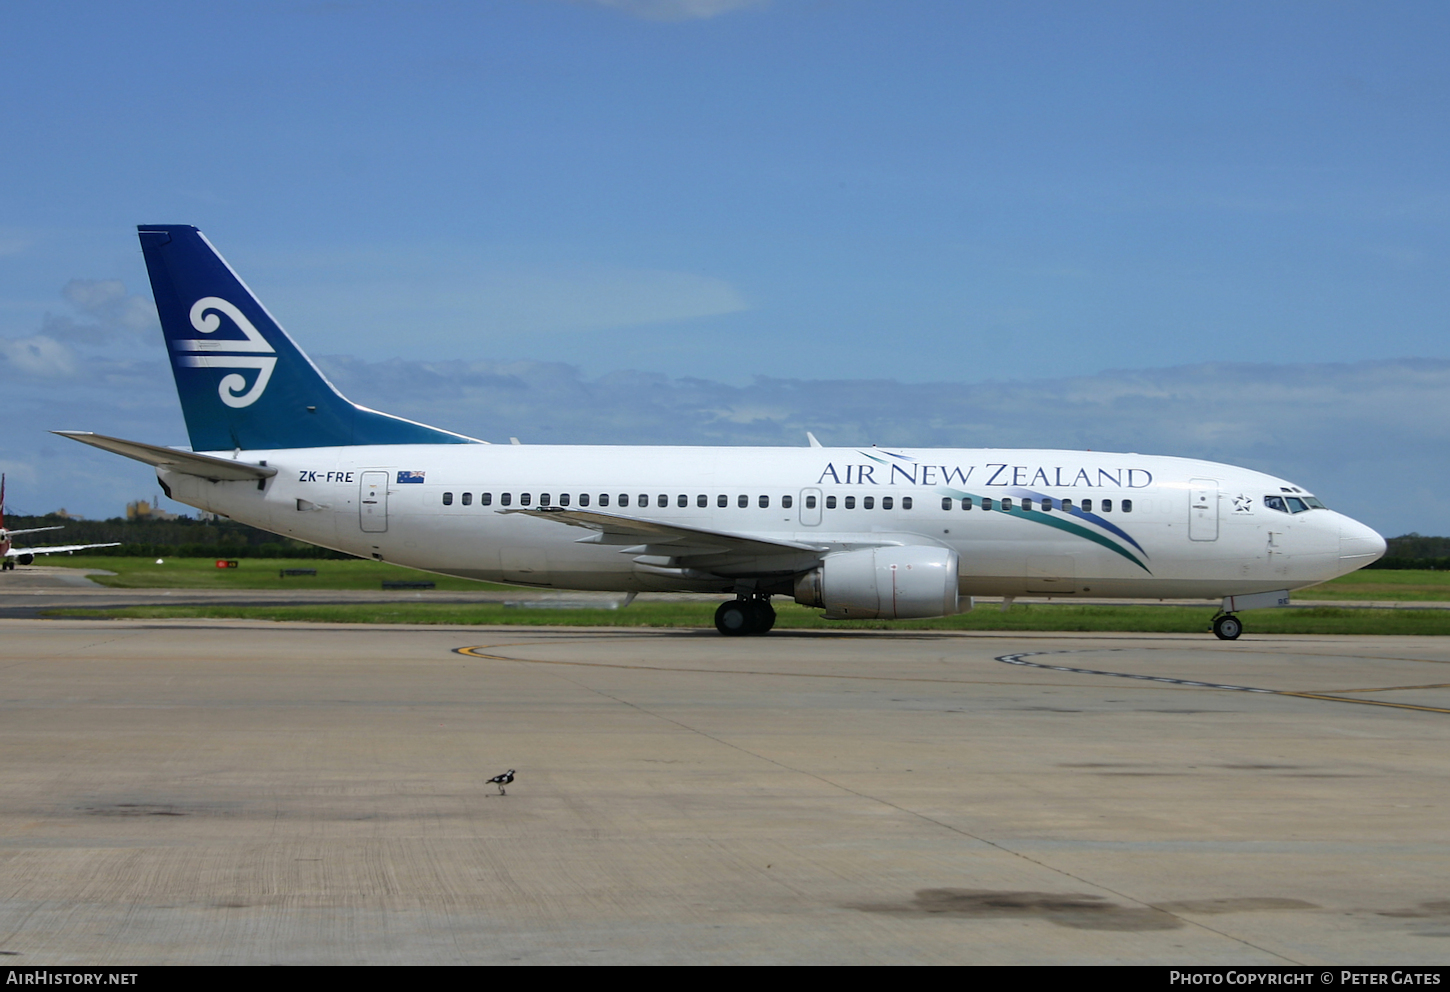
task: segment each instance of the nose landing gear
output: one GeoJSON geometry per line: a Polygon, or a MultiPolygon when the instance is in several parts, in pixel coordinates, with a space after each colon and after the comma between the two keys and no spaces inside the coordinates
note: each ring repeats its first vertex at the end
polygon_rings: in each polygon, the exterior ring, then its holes
{"type": "Polygon", "coordinates": [[[1219,639],[1228,640],[1233,640],[1238,638],[1242,632],[1243,628],[1242,622],[1234,613],[1221,613],[1212,618],[1212,631],[1219,639]]]}
{"type": "Polygon", "coordinates": [[[764,634],[772,628],[776,619],[776,614],[767,597],[741,598],[721,604],[715,615],[715,624],[719,632],[726,636],[744,636],[764,634]]]}

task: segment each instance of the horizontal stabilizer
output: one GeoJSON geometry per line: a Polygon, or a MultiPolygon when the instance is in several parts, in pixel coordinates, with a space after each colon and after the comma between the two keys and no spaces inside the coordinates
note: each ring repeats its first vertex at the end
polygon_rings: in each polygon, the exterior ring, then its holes
{"type": "Polygon", "coordinates": [[[23,548],[13,548],[6,552],[6,557],[18,557],[70,552],[96,548],[111,547],[119,546],[120,542],[108,542],[110,543],[87,544],[23,548]]]}
{"type": "Polygon", "coordinates": [[[0,533],[7,537],[13,537],[17,535],[64,529],[64,525],[51,526],[36,528],[9,530],[0,529],[0,533]]]}
{"type": "Polygon", "coordinates": [[[84,443],[157,467],[214,481],[241,481],[266,479],[277,474],[276,468],[233,459],[227,459],[80,431],[53,431],[52,433],[84,443]]]}

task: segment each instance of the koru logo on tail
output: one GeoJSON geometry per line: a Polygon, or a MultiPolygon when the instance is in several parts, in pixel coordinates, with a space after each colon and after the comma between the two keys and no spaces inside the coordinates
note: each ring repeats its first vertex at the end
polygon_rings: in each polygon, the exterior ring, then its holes
{"type": "Polygon", "coordinates": [[[277,361],[274,350],[242,312],[231,303],[218,297],[206,297],[196,301],[190,309],[190,320],[193,327],[203,334],[213,334],[221,325],[220,313],[230,318],[245,336],[244,340],[208,338],[172,341],[172,346],[175,351],[193,353],[176,355],[175,360],[180,368],[257,369],[257,376],[249,390],[245,377],[237,372],[223,376],[218,386],[219,397],[228,407],[243,408],[255,403],[265,391],[277,361]]]}

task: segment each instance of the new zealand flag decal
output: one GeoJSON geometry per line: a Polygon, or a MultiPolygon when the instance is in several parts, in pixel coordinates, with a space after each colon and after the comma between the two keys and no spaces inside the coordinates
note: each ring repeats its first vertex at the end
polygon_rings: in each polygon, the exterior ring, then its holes
{"type": "Polygon", "coordinates": [[[398,471],[396,480],[398,484],[404,484],[411,483],[422,484],[425,480],[425,471],[398,471]]]}

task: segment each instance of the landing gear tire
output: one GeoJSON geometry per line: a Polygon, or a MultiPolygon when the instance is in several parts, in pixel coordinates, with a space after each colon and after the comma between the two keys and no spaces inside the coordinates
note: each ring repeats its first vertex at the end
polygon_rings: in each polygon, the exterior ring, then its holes
{"type": "Polygon", "coordinates": [[[742,600],[738,599],[722,603],[717,609],[715,616],[715,624],[718,631],[724,636],[744,636],[764,634],[772,628],[776,619],[776,613],[767,600],[761,599],[742,600]]]}
{"type": "Polygon", "coordinates": [[[743,636],[751,633],[753,614],[750,601],[740,600],[733,600],[721,604],[717,609],[715,616],[715,625],[720,634],[727,636],[743,636]]]}
{"type": "Polygon", "coordinates": [[[1233,614],[1225,614],[1215,618],[1213,622],[1213,632],[1219,639],[1228,640],[1233,640],[1238,638],[1242,632],[1243,628],[1241,620],[1233,614]]]}
{"type": "Polygon", "coordinates": [[[752,634],[763,635],[772,629],[776,620],[776,613],[768,600],[762,599],[750,601],[753,623],[752,634]]]}

